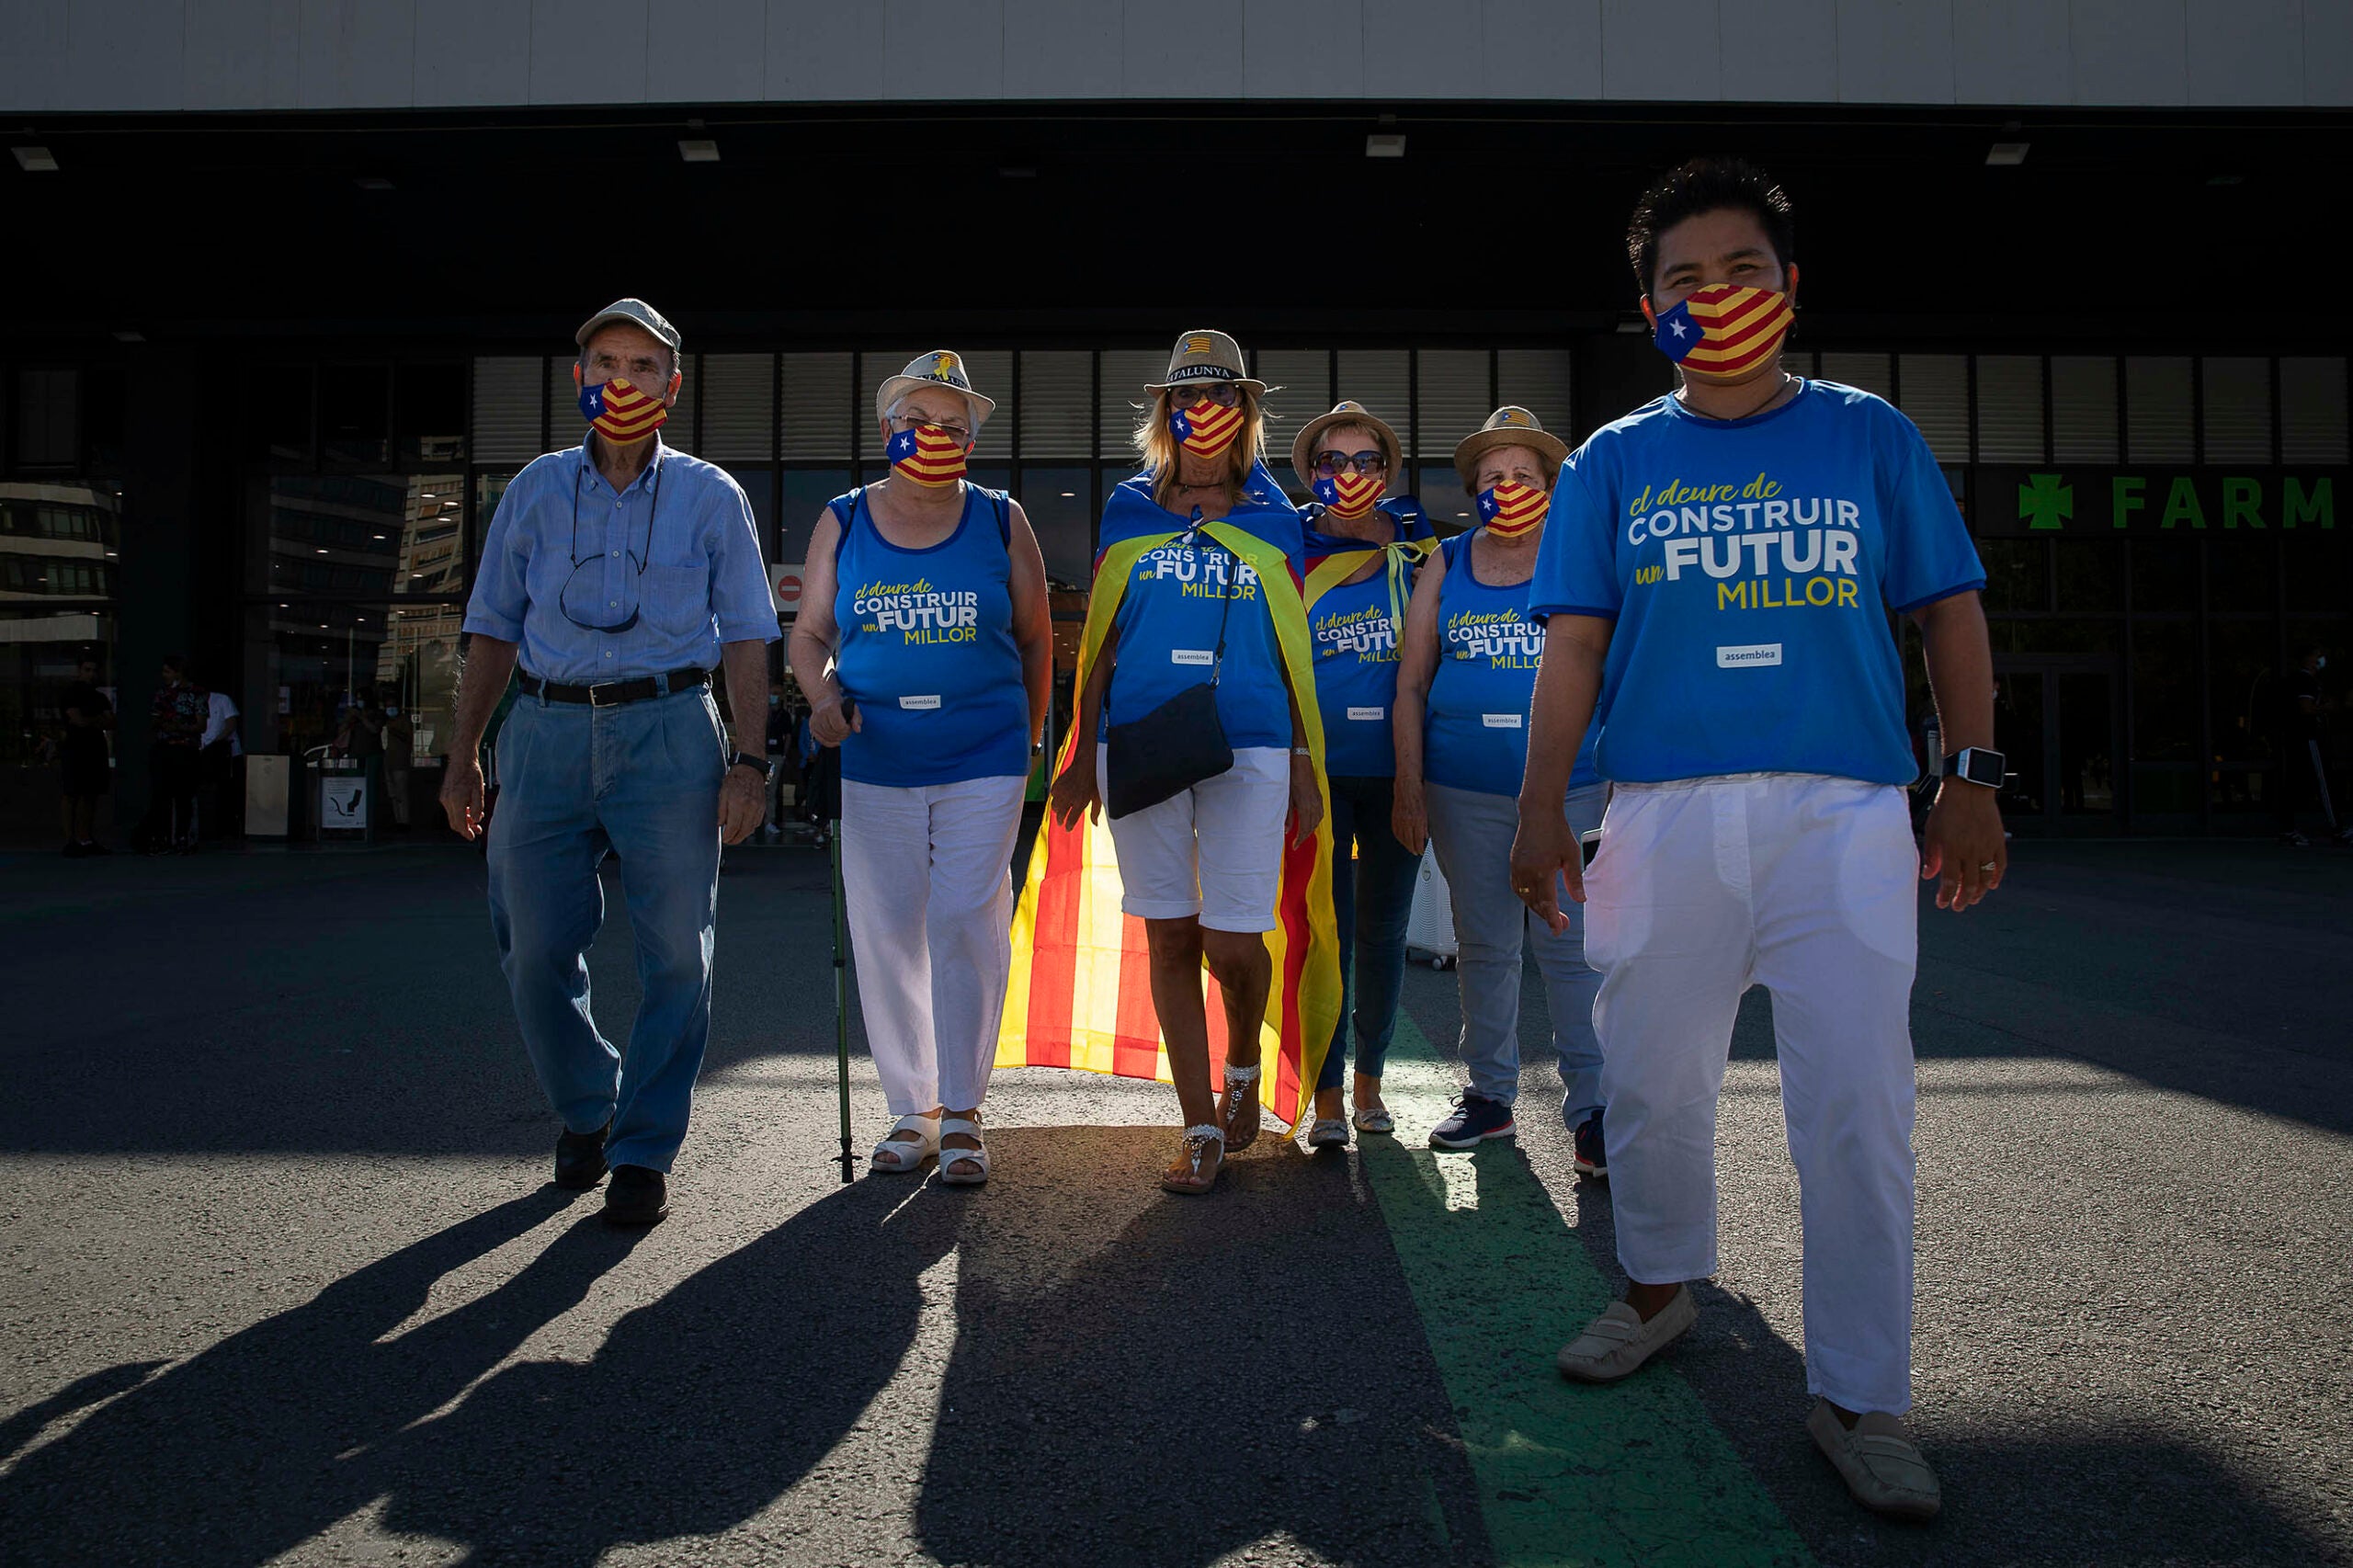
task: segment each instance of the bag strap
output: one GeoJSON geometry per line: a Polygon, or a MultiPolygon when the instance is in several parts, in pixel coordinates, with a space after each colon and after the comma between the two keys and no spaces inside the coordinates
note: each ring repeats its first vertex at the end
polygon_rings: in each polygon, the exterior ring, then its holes
{"type": "Polygon", "coordinates": [[[1222,606],[1218,640],[1213,656],[1212,672],[1207,684],[1215,688],[1220,682],[1233,588],[1237,587],[1239,573],[1245,563],[1240,556],[1218,541],[1208,538],[1202,531],[1204,525],[1200,507],[1195,506],[1192,515],[1190,535],[1198,551],[1205,542],[1225,553],[1233,563],[1232,580],[1222,585],[1221,600],[1222,606]]]}
{"type": "Polygon", "coordinates": [[[992,501],[1002,544],[1009,550],[1010,533],[1009,506],[1009,493],[1002,491],[986,491],[992,501]]]}

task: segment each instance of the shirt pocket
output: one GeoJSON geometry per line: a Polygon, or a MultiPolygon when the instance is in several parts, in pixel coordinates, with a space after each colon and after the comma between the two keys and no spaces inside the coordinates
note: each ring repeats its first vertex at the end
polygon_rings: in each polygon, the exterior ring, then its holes
{"type": "Polygon", "coordinates": [[[652,563],[645,570],[642,610],[646,620],[659,631],[683,637],[709,628],[712,619],[710,569],[704,564],[680,566],[652,563]]]}

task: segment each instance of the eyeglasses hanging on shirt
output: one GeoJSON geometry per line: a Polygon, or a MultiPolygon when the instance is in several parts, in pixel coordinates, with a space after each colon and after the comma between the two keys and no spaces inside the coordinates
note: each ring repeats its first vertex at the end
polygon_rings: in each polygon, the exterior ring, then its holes
{"type": "Polygon", "coordinates": [[[621,549],[633,570],[627,616],[616,621],[607,619],[620,609],[620,602],[605,597],[603,568],[615,551],[599,551],[584,562],[577,552],[583,471],[576,469],[572,517],[571,572],[559,597],[560,607],[567,620],[580,629],[611,636],[633,630],[641,616],[642,583],[651,554],[651,545],[658,512],[662,464],[658,456],[646,478],[649,499],[647,538],[643,555],[629,551],[626,526],[621,549]]]}

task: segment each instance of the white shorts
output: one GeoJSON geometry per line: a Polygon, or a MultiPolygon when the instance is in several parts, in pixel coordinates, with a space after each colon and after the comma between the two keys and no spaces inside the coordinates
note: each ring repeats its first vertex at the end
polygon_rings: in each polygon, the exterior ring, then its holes
{"type": "MultiPolygon", "coordinates": [[[[1154,806],[1108,822],[1120,865],[1123,913],[1149,920],[1197,916],[1203,927],[1233,932],[1273,931],[1290,794],[1290,753],[1284,747],[1236,748],[1233,767],[1154,806]]],[[[1098,781],[1108,782],[1108,747],[1098,744],[1098,781]]]]}

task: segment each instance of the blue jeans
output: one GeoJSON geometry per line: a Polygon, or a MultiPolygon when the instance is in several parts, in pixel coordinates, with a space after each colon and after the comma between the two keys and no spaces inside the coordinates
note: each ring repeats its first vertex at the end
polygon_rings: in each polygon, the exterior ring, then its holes
{"type": "Polygon", "coordinates": [[[699,689],[602,709],[519,696],[499,737],[499,795],[487,849],[492,919],[523,1040],[552,1107],[574,1133],[609,1125],[607,1161],[669,1171],[687,1129],[693,1087],[709,1034],[719,850],[718,799],[726,764],[724,732],[709,691],[699,689]],[[608,847],[619,854],[643,997],[624,1055],[600,1033],[591,1013],[589,975],[584,956],[604,920],[604,895],[597,867],[608,847]]]}
{"type": "Polygon", "coordinates": [[[1349,1017],[1355,1017],[1357,1073],[1380,1079],[1392,1036],[1404,973],[1405,938],[1419,862],[1394,836],[1390,827],[1394,780],[1384,777],[1332,777],[1329,780],[1334,852],[1332,884],[1344,992],[1342,1011],[1317,1082],[1318,1089],[1338,1088],[1343,1077],[1349,1017]]]}
{"type": "MultiPolygon", "coordinates": [[[[1456,931],[1462,1022],[1460,1047],[1473,1093],[1509,1105],[1517,1100],[1520,1067],[1518,1030],[1523,953],[1532,947],[1546,994],[1552,1040],[1564,1087],[1563,1119],[1573,1129],[1601,1106],[1601,1054],[1592,1018],[1601,978],[1583,957],[1587,908],[1561,896],[1571,927],[1557,936],[1521,903],[1511,889],[1508,855],[1518,825],[1515,797],[1427,784],[1425,788],[1430,839],[1449,887],[1456,931]]],[[[1570,790],[1563,806],[1568,822],[1579,834],[1599,825],[1608,786],[1597,784],[1570,790]]]]}

